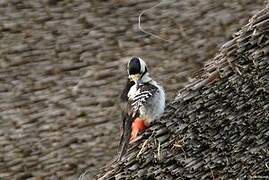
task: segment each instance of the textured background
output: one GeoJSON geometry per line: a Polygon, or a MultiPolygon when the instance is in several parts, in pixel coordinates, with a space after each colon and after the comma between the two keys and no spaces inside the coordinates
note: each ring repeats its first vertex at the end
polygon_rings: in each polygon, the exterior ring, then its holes
{"type": "Polygon", "coordinates": [[[263,7],[265,1],[259,0],[224,1],[206,0],[168,1],[144,13],[142,19],[142,28],[157,34],[170,42],[163,41],[148,35],[140,31],[137,24],[139,13],[155,5],[157,1],[147,0],[141,0],[133,2],[125,0],[97,1],[75,0],[67,0],[57,1],[49,0],[40,2],[32,0],[23,1],[15,0],[1,0],[0,5],[0,174],[1,179],[24,179],[33,177],[49,179],[58,179],[62,177],[73,179],[88,170],[88,177],[96,174],[97,170],[111,160],[116,151],[119,137],[120,120],[117,103],[117,98],[124,84],[126,75],[125,68],[126,63],[131,56],[140,56],[148,63],[151,73],[155,79],[162,82],[170,100],[176,95],[178,90],[186,84],[190,76],[201,67],[204,62],[212,57],[223,43],[231,38],[232,33],[239,29],[254,14],[263,7]],[[74,88],[80,80],[81,84],[76,92],[74,88]]]}
{"type": "Polygon", "coordinates": [[[260,11],[252,17],[247,25],[243,27],[235,34],[233,39],[224,44],[212,60],[206,63],[201,74],[194,79],[181,89],[179,94],[172,102],[167,105],[166,110],[162,117],[154,122],[151,126],[138,137],[136,141],[129,146],[128,151],[121,161],[113,163],[106,167],[104,171],[98,175],[98,180],[115,179],[151,179],[160,180],[189,179],[193,180],[212,179],[268,179],[269,163],[269,69],[269,3],[266,8],[260,11]]]}

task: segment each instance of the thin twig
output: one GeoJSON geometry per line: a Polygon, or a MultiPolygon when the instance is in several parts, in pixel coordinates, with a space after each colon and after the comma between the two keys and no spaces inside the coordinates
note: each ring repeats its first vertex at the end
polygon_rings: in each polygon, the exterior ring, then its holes
{"type": "Polygon", "coordinates": [[[149,140],[148,138],[143,144],[139,152],[136,157],[138,158],[143,152],[149,140]]]}
{"type": "Polygon", "coordinates": [[[159,162],[161,159],[161,145],[159,141],[158,144],[158,150],[157,148],[158,152],[157,155],[159,162]]]}
{"type": "Polygon", "coordinates": [[[176,147],[181,149],[183,151],[184,155],[184,158],[186,161],[187,157],[186,153],[183,147],[185,143],[184,139],[185,141],[185,137],[182,138],[182,139],[175,143],[174,143],[172,148],[176,147]]]}
{"type": "Polygon", "coordinates": [[[83,174],[80,175],[78,180],[83,180],[86,175],[89,171],[90,170],[86,170],[83,174]]]}
{"type": "Polygon", "coordinates": [[[160,2],[148,9],[142,11],[139,15],[138,22],[138,26],[141,31],[154,37],[167,42],[171,42],[169,43],[174,42],[169,40],[168,40],[161,37],[155,34],[150,32],[143,29],[141,25],[141,18],[144,13],[160,5],[166,1],[160,1],[160,2]]]}
{"type": "Polygon", "coordinates": [[[214,174],[213,171],[209,165],[206,166],[210,169],[211,175],[213,180],[215,180],[214,174]]]}
{"type": "Polygon", "coordinates": [[[265,162],[265,166],[269,171],[269,165],[266,163],[265,162]]]}
{"type": "Polygon", "coordinates": [[[153,131],[149,138],[144,142],[139,152],[136,157],[138,158],[143,152],[144,151],[146,146],[148,143],[148,142],[152,137],[155,133],[155,131],[153,131]]]}

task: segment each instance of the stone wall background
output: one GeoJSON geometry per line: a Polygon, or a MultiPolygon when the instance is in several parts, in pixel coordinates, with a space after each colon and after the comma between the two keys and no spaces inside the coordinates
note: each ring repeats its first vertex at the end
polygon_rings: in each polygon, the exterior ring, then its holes
{"type": "Polygon", "coordinates": [[[0,179],[74,179],[87,170],[87,177],[91,177],[115,155],[119,137],[120,119],[117,103],[117,98],[124,84],[126,75],[125,68],[127,62],[131,56],[140,56],[148,63],[152,76],[164,84],[168,97],[168,101],[172,99],[194,73],[200,69],[205,61],[213,57],[217,50],[223,43],[231,38],[232,33],[239,29],[254,14],[264,6],[264,1],[260,0],[223,1],[205,0],[169,1],[161,4],[155,8],[148,11],[142,16],[142,28],[152,32],[171,42],[163,41],[140,31],[137,24],[139,13],[155,5],[157,1],[147,0],[132,1],[122,0],[100,1],[72,0],[63,0],[59,1],[47,0],[42,2],[31,0],[26,1],[12,0],[2,0],[0,4],[0,179]],[[80,80],[80,86],[75,92],[74,89],[80,80]]]}

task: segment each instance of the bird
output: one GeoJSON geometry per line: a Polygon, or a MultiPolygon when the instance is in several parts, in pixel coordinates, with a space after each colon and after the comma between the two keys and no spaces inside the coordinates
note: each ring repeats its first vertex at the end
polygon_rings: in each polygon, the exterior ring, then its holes
{"type": "Polygon", "coordinates": [[[128,76],[127,81],[125,86],[120,97],[121,102],[125,104],[122,111],[122,132],[118,152],[118,160],[121,160],[124,155],[126,154],[129,143],[135,141],[139,133],[145,130],[150,124],[152,122],[161,116],[164,111],[165,105],[165,93],[163,87],[158,83],[151,78],[149,74],[147,65],[143,59],[138,57],[132,57],[129,61],[127,67],[128,76]]]}

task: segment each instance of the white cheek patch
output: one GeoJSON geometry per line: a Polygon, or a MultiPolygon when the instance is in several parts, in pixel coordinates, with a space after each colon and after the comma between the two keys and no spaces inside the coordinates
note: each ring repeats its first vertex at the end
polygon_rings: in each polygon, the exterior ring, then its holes
{"type": "Polygon", "coordinates": [[[139,57],[140,67],[140,71],[141,73],[146,71],[145,70],[146,65],[144,61],[140,58],[139,57]]]}

